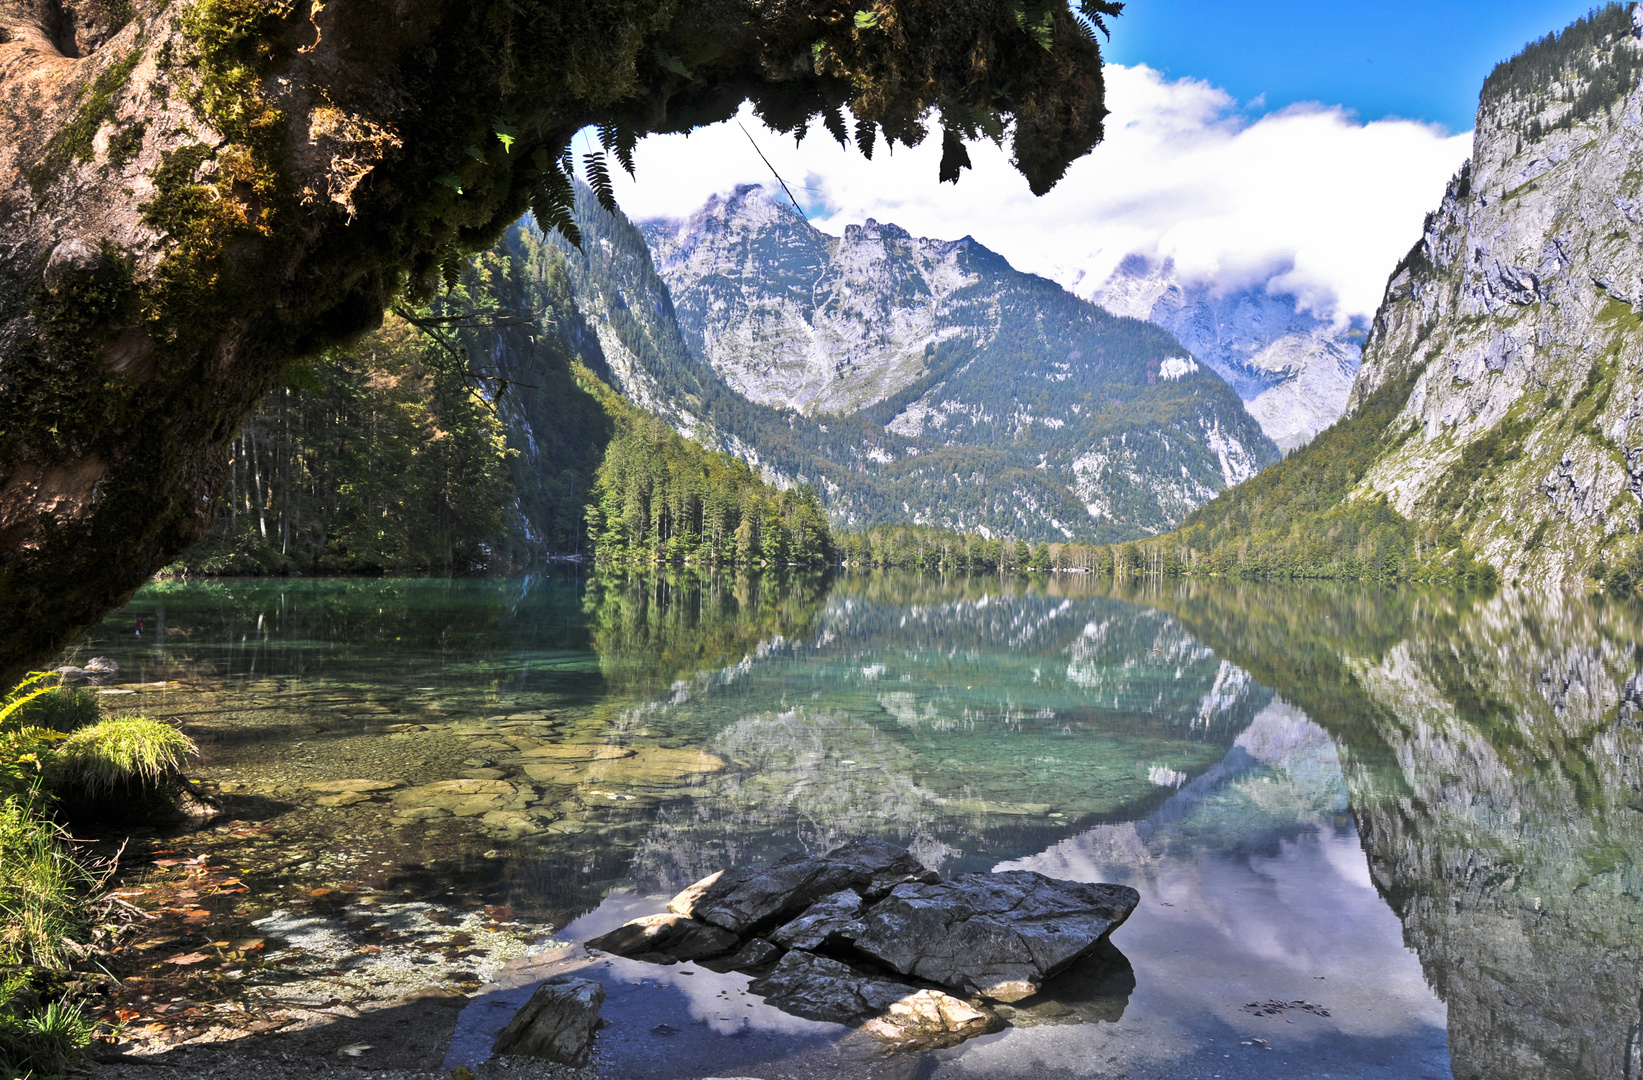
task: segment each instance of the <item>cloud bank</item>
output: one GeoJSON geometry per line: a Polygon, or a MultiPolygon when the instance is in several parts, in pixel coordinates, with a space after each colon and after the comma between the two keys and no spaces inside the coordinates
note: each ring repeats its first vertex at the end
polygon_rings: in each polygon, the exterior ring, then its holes
{"type": "MultiPolygon", "coordinates": [[[[881,144],[872,163],[841,147],[818,126],[799,144],[768,131],[747,112],[741,121],[820,229],[836,234],[870,217],[902,226],[916,235],[953,239],[970,234],[1021,269],[1050,277],[1081,295],[1089,296],[1128,253],[1173,259],[1180,275],[1231,289],[1266,283],[1272,292],[1292,292],[1319,315],[1345,318],[1373,314],[1391,268],[1418,237],[1424,215],[1439,204],[1445,183],[1470,152],[1471,134],[1451,136],[1437,126],[1396,119],[1363,124],[1339,107],[1299,106],[1253,118],[1226,92],[1196,79],[1167,80],[1149,67],[1108,66],[1108,138],[1044,198],[1033,197],[1003,151],[987,142],[969,149],[975,166],[955,185],[938,185],[939,138],[887,154],[881,144]]],[[[638,146],[638,181],[618,178],[617,200],[634,219],[687,216],[711,195],[748,182],[777,186],[740,126],[734,120],[689,134],[647,138],[638,146]]]]}

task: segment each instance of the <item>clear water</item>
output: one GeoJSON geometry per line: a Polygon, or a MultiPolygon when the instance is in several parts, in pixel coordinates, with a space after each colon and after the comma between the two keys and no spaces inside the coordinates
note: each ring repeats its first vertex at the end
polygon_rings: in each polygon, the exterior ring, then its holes
{"type": "MultiPolygon", "coordinates": [[[[870,833],[903,843],[941,871],[1028,867],[1056,877],[1132,883],[1144,902],[1115,938],[1130,974],[1026,1009],[1008,1031],[909,1062],[854,1055],[849,1034],[736,999],[745,977],[619,962],[597,969],[612,988],[602,1052],[619,1075],[1185,1076],[1632,1077],[1643,1075],[1639,995],[1643,977],[1643,664],[1637,608],[1560,594],[1452,597],[1300,587],[1120,586],[1074,577],[1041,583],[907,577],[590,580],[571,573],[526,579],[165,583],[148,587],[68,658],[114,657],[133,708],[181,720],[203,746],[199,775],[223,783],[233,815],[279,825],[241,852],[268,864],[263,888],[297,890],[347,877],[365,889],[453,890],[528,913],[576,941],[659,905],[675,890],[713,870],[870,833]],[[465,778],[512,792],[482,813],[426,798],[432,784],[465,778]],[[404,785],[354,806],[321,806],[313,784],[348,778],[404,785]],[[284,857],[305,847],[351,853],[330,861],[284,857]]],[[[470,1006],[452,1054],[477,1053],[500,1002],[573,961],[561,951],[515,962],[470,1006]]]]}

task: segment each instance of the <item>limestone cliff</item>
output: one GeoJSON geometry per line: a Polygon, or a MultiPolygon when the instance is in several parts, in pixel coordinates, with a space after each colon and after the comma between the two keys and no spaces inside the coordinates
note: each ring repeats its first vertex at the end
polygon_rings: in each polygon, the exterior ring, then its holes
{"type": "Polygon", "coordinates": [[[1365,347],[1351,410],[1384,388],[1408,395],[1389,430],[1386,447],[1350,497],[1386,495],[1393,507],[1419,524],[1452,527],[1509,581],[1555,581],[1587,574],[1602,558],[1614,563],[1638,549],[1643,503],[1643,98],[1639,5],[1611,5],[1497,67],[1482,90],[1472,161],[1454,178],[1419,242],[1393,273],[1365,347]]]}

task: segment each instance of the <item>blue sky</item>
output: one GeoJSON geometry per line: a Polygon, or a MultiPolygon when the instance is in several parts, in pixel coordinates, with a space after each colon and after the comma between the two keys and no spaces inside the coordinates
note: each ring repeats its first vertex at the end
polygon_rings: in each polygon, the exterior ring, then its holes
{"type": "Polygon", "coordinates": [[[1113,38],[1103,51],[1110,62],[1131,65],[1144,62],[1172,78],[1190,77],[1210,82],[1256,110],[1277,109],[1302,101],[1346,106],[1366,122],[1390,116],[1440,123],[1453,132],[1471,130],[1481,82],[1497,62],[1517,53],[1528,42],[1563,27],[1597,6],[1590,0],[1389,0],[1378,2],[1327,0],[1128,0],[1124,14],[1110,23],[1113,38]]]}

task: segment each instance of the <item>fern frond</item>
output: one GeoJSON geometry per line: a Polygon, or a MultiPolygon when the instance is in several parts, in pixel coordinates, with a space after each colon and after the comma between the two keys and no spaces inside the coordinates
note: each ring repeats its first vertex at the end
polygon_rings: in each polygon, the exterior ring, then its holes
{"type": "Polygon", "coordinates": [[[541,152],[541,160],[537,161],[540,171],[531,193],[530,208],[544,234],[555,229],[571,244],[579,250],[582,246],[582,239],[573,216],[574,190],[570,180],[558,165],[562,163],[552,161],[545,152],[541,152]],[[540,168],[543,161],[554,167],[540,168]]]}
{"type": "Polygon", "coordinates": [[[1104,19],[1118,17],[1123,11],[1124,3],[1111,0],[1079,0],[1079,12],[1094,27],[1102,32],[1110,41],[1110,32],[1104,19]]]}
{"type": "Polygon", "coordinates": [[[842,147],[848,148],[849,144],[848,132],[842,115],[837,107],[828,107],[822,111],[822,119],[826,129],[842,147]]]}
{"type": "Polygon", "coordinates": [[[588,177],[589,185],[592,189],[600,206],[609,213],[616,214],[617,208],[613,186],[604,155],[596,152],[589,152],[584,155],[583,161],[588,177]]]}
{"type": "Polygon", "coordinates": [[[868,120],[858,120],[856,127],[856,138],[858,146],[866,159],[871,160],[874,146],[876,131],[874,123],[868,120]]]}

